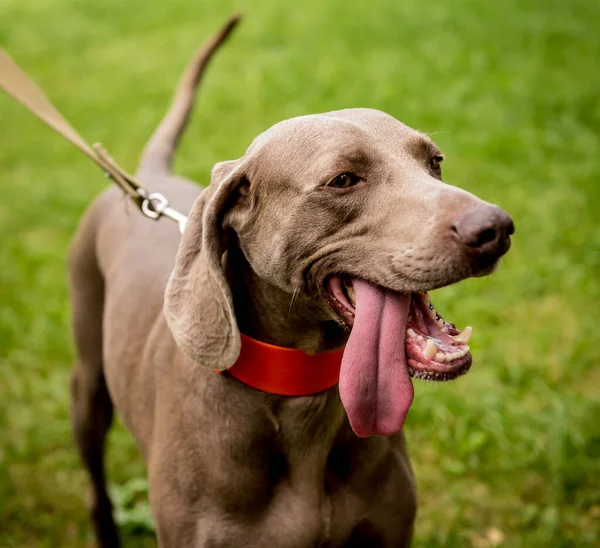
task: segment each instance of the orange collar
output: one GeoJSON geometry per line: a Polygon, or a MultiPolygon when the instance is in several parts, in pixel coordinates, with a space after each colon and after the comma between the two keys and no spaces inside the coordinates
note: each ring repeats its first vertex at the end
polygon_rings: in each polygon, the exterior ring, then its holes
{"type": "Polygon", "coordinates": [[[313,355],[309,355],[301,350],[276,346],[265,343],[241,334],[242,345],[240,355],[236,363],[226,371],[243,383],[259,390],[273,394],[288,396],[301,396],[315,394],[326,390],[336,385],[339,381],[340,370],[343,353],[343,349],[313,355]]]}

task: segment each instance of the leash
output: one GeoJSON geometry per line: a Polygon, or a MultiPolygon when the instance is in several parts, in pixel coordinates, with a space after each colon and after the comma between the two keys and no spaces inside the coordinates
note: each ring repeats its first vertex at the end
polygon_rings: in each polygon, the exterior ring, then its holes
{"type": "Polygon", "coordinates": [[[165,196],[160,193],[150,193],[129,174],[118,165],[101,144],[97,143],[90,146],[51,103],[42,91],[35,83],[13,60],[4,49],[0,47],[0,87],[29,110],[33,114],[71,143],[102,169],[106,177],[116,183],[146,217],[156,220],[164,216],[178,223],[180,234],[184,231],[187,220],[187,216],[171,207],[165,196]]]}

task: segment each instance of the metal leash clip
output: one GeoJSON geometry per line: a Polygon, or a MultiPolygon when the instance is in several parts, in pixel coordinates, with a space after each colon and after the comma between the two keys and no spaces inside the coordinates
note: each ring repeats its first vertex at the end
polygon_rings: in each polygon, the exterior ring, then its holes
{"type": "Polygon", "coordinates": [[[187,223],[188,217],[180,212],[169,206],[169,203],[166,197],[160,193],[156,192],[149,194],[142,188],[138,188],[138,193],[143,199],[141,210],[146,217],[156,220],[163,216],[169,218],[177,223],[181,234],[183,234],[187,223]]]}

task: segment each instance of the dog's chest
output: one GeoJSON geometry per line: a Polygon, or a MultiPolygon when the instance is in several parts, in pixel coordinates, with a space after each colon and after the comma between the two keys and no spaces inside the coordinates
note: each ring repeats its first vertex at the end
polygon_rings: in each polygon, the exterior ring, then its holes
{"type": "Polygon", "coordinates": [[[385,438],[358,439],[350,429],[343,410],[336,400],[324,397],[305,402],[289,400],[278,407],[269,407],[266,413],[269,434],[261,433],[248,448],[252,454],[251,463],[246,460],[245,465],[251,476],[244,491],[248,507],[259,515],[264,527],[263,531],[278,546],[287,546],[283,539],[295,539],[291,546],[340,546],[357,531],[369,533],[373,546],[378,546],[376,539],[380,537],[379,526],[365,518],[366,514],[384,515],[387,509],[379,507],[394,501],[396,491],[402,499],[409,489],[403,458],[396,449],[393,441],[385,438]]]}
{"type": "Polygon", "coordinates": [[[352,539],[362,546],[391,546],[388,540],[401,538],[407,526],[402,517],[405,512],[411,514],[414,506],[410,502],[413,495],[412,480],[402,462],[392,450],[380,448],[362,449],[352,441],[333,439],[329,445],[283,447],[274,444],[268,452],[259,451],[248,465],[253,471],[253,478],[248,477],[246,488],[237,491],[244,504],[236,508],[241,522],[246,522],[250,516],[259,524],[260,546],[271,544],[283,548],[333,547],[344,546],[352,539]]]}
{"type": "Polygon", "coordinates": [[[309,398],[280,399],[259,395],[239,386],[245,397],[240,398],[213,390],[215,405],[199,409],[185,406],[177,415],[176,427],[165,430],[169,435],[160,446],[170,449],[162,455],[159,474],[171,500],[173,486],[178,486],[177,497],[188,515],[198,516],[193,526],[198,545],[303,547],[328,546],[343,546],[357,531],[375,538],[382,535],[392,539],[397,529],[385,533],[386,523],[397,523],[404,504],[402,499],[413,493],[412,478],[405,454],[394,447],[393,440],[381,437],[360,439],[352,433],[336,393],[309,398]]]}

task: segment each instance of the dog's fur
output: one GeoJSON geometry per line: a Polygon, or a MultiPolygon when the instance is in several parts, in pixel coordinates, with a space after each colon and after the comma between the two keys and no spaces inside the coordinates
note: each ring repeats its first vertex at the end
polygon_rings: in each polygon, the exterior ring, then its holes
{"type": "Polygon", "coordinates": [[[402,434],[359,439],[350,428],[336,388],[314,396],[287,398],[259,392],[218,371],[234,364],[240,349],[240,331],[267,342],[315,353],[342,346],[348,335],[322,294],[326,276],[344,271],[397,291],[414,291],[434,288],[489,271],[493,265],[477,263],[469,246],[455,236],[462,219],[501,218],[503,212],[468,193],[442,183],[440,171],[429,161],[440,153],[430,139],[377,110],[355,109],[285,120],[259,136],[241,159],[216,164],[206,191],[168,172],[173,152],[191,109],[194,92],[207,60],[235,24],[235,19],[193,60],[178,89],[174,103],[144,152],[137,177],[151,190],[164,193],[175,208],[191,214],[183,237],[170,221],[153,222],[125,207],[121,193],[114,187],[103,193],[87,211],[75,236],[70,261],[74,332],[79,358],[72,381],[74,436],[94,484],[93,520],[101,546],[118,546],[118,538],[106,490],[103,464],[104,442],[115,406],[137,442],[149,469],[151,504],[161,547],[227,547],[409,546],[416,509],[415,484],[402,434]],[[355,172],[363,181],[349,190],[332,189],[325,184],[341,172],[355,172]]]}

